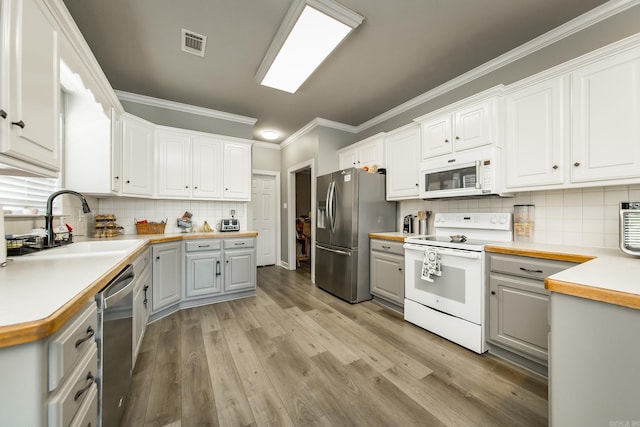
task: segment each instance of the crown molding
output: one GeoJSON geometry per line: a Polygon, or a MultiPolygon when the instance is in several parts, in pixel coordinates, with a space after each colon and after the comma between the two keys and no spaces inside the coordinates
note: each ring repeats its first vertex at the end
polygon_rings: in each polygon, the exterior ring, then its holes
{"type": "Polygon", "coordinates": [[[123,91],[115,90],[117,97],[122,101],[126,101],[161,108],[193,114],[199,115],[212,118],[240,123],[244,124],[253,125],[257,122],[257,118],[248,117],[220,111],[176,102],[127,92],[123,91]]]}
{"type": "Polygon", "coordinates": [[[254,141],[252,145],[254,146],[252,147],[258,147],[268,149],[281,150],[281,145],[277,143],[271,143],[260,141],[254,141]]]}
{"type": "Polygon", "coordinates": [[[303,135],[314,129],[319,126],[327,127],[351,133],[357,133],[357,127],[325,119],[319,118],[312,119],[313,120],[280,143],[281,148],[284,148],[292,143],[303,135]]]}
{"type": "Polygon", "coordinates": [[[383,113],[357,126],[357,133],[361,132],[455,89],[518,60],[589,27],[639,4],[640,0],[611,0],[558,27],[557,27],[534,39],[447,82],[383,113]]]}

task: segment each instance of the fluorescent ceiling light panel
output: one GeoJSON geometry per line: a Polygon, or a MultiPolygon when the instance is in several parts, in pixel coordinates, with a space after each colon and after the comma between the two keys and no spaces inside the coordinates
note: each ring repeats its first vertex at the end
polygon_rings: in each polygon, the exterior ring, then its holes
{"type": "Polygon", "coordinates": [[[293,94],[345,37],[362,22],[363,18],[359,15],[330,0],[308,0],[304,1],[296,0],[289,11],[255,77],[260,84],[282,90],[293,94]]]}

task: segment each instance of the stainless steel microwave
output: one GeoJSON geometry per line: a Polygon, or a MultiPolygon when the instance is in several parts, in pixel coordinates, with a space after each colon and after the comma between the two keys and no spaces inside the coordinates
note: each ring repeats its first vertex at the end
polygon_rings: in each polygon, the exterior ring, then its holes
{"type": "Polygon", "coordinates": [[[489,195],[512,196],[502,191],[499,169],[500,155],[500,149],[495,147],[489,147],[458,152],[448,155],[435,157],[421,162],[420,167],[420,185],[419,196],[423,199],[431,199],[470,196],[485,196],[489,195]]]}

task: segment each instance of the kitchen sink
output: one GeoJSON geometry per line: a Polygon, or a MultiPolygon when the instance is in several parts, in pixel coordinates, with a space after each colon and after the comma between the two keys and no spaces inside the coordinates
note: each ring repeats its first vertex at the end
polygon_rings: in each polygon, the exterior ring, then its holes
{"type": "Polygon", "coordinates": [[[115,240],[111,241],[86,241],[73,243],[66,245],[43,250],[24,256],[26,257],[55,257],[78,256],[111,255],[123,254],[132,250],[143,243],[141,240],[115,240]]]}

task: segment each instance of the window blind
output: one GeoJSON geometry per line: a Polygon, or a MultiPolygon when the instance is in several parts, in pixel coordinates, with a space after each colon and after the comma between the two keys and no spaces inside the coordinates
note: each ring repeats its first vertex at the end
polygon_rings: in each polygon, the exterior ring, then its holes
{"type": "Polygon", "coordinates": [[[0,205],[2,205],[4,210],[10,210],[14,213],[18,214],[29,213],[34,209],[38,209],[43,213],[46,207],[46,203],[49,195],[58,189],[58,180],[50,178],[40,178],[13,176],[0,176],[0,205]]]}

